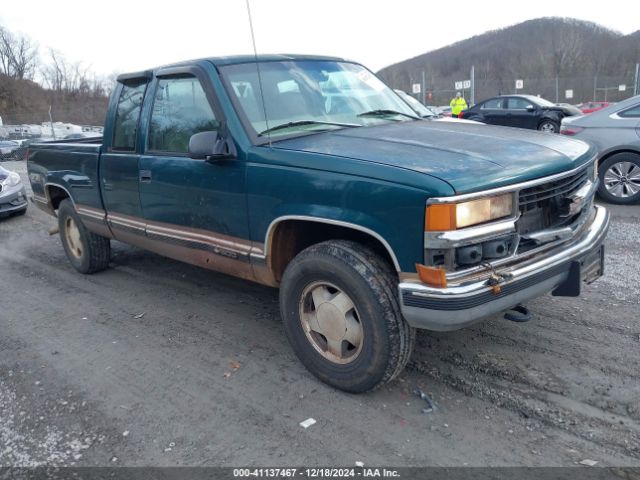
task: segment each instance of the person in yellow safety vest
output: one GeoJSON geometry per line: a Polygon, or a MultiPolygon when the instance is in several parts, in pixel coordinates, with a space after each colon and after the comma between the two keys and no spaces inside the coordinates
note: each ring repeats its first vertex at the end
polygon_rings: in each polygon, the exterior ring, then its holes
{"type": "Polygon", "coordinates": [[[452,115],[453,117],[457,117],[461,111],[466,110],[468,106],[464,98],[462,97],[460,92],[457,92],[455,97],[451,100],[450,104],[452,115]]]}

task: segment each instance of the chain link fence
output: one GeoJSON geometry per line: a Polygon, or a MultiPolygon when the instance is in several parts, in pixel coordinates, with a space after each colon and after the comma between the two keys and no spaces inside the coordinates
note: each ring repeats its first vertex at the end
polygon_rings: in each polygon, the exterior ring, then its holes
{"type": "Polygon", "coordinates": [[[449,79],[427,77],[423,89],[421,80],[408,79],[401,85],[392,85],[392,87],[406,91],[425,104],[435,106],[447,106],[459,90],[469,103],[472,98],[472,91],[474,104],[495,96],[511,94],[528,94],[542,97],[554,103],[564,103],[577,104],[594,101],[601,102],[618,102],[634,95],[634,91],[640,95],[640,85],[636,85],[637,80],[634,73],[617,75],[566,77],[562,76],[549,78],[521,78],[516,77],[502,78],[482,78],[478,76],[472,81],[466,82],[467,88],[464,88],[466,78],[456,81],[449,79]],[[412,93],[415,85],[420,85],[420,93],[412,93]]]}

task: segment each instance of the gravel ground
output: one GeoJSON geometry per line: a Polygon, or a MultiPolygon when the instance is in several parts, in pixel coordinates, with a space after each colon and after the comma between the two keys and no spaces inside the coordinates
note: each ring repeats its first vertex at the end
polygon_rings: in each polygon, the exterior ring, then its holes
{"type": "MultiPolygon", "coordinates": [[[[46,235],[55,220],[31,206],[25,216],[0,220],[0,284],[3,290],[0,311],[0,466],[87,465],[343,465],[446,466],[573,466],[588,458],[599,465],[640,466],[640,325],[638,321],[640,290],[640,206],[612,207],[614,217],[607,242],[607,275],[586,289],[580,299],[545,297],[528,304],[536,318],[523,326],[495,317],[475,327],[452,333],[421,332],[410,365],[397,382],[366,395],[346,395],[317,382],[297,361],[287,343],[280,324],[277,291],[172,261],[115,242],[111,269],[88,277],[76,273],[67,261],[57,236],[46,235]],[[434,413],[421,413],[426,404],[412,393],[418,386],[437,403],[434,413]],[[318,422],[305,430],[298,424],[311,416],[318,422]]],[[[18,171],[27,179],[23,162],[2,164],[18,171]]]]}

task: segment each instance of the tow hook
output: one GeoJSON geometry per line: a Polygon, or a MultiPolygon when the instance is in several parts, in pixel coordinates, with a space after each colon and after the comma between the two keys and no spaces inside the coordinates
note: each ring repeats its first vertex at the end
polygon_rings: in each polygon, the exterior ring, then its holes
{"type": "Polygon", "coordinates": [[[512,308],[504,314],[504,318],[511,321],[515,322],[520,323],[528,322],[532,316],[528,308],[523,305],[519,304],[512,308]]]}
{"type": "Polygon", "coordinates": [[[490,276],[486,282],[487,286],[492,287],[492,292],[496,295],[500,294],[502,290],[501,283],[512,278],[512,274],[508,273],[499,273],[494,269],[492,265],[486,262],[482,264],[490,271],[490,276]]]}

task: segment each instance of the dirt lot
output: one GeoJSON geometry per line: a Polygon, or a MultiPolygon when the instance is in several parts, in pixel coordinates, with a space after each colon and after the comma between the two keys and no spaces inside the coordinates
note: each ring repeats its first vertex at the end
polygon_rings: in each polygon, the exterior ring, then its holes
{"type": "MultiPolygon", "coordinates": [[[[341,393],[316,381],[297,361],[287,343],[279,319],[277,291],[179,263],[114,242],[112,269],[88,277],[76,273],[67,261],[58,237],[46,234],[55,221],[32,206],[25,216],[0,220],[0,466],[59,465],[352,465],[359,460],[368,465],[419,466],[573,465],[588,458],[599,465],[640,466],[640,206],[616,208],[607,243],[607,275],[588,288],[580,299],[544,297],[529,304],[536,318],[527,324],[515,324],[496,317],[475,327],[452,333],[421,332],[409,367],[399,380],[377,392],[358,396],[341,393]],[[434,413],[421,413],[426,404],[412,393],[416,386],[429,393],[438,405],[434,413]],[[305,430],[298,424],[311,416],[318,422],[305,430]]],[[[25,164],[8,164],[23,174],[25,164]]]]}

